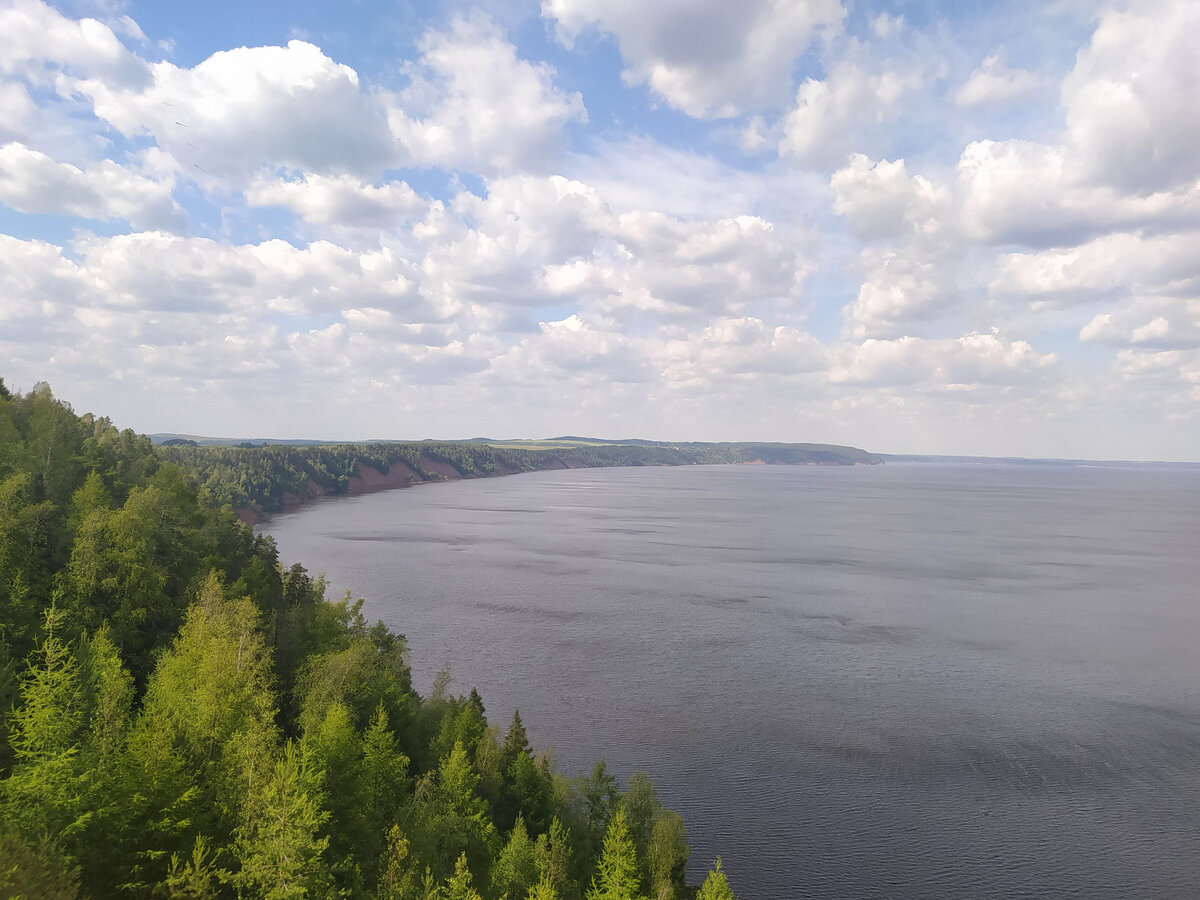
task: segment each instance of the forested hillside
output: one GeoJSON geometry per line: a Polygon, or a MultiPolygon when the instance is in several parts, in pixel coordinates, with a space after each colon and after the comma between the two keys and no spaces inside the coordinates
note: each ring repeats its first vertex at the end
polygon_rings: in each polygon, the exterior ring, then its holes
{"type": "MultiPolygon", "coordinates": [[[[162,457],[148,440],[91,415],[77,416],[42,384],[19,396],[0,383],[0,896],[36,898],[107,897],[369,897],[396,900],[683,898],[696,893],[683,883],[688,851],[683,822],[660,803],[647,777],[634,775],[622,791],[601,761],[587,776],[567,779],[529,745],[518,713],[503,730],[489,722],[478,693],[453,694],[444,676],[424,698],[412,686],[404,637],[365,621],[358,601],[326,599],[323,583],[297,564],[283,568],[271,539],[253,535],[232,510],[249,489],[213,466],[202,481],[162,457]]],[[[733,897],[718,863],[697,894],[706,900],[733,897]]],[[[511,470],[520,456],[483,456],[511,470]]],[[[357,451],[336,450],[343,462],[366,458],[357,451]]],[[[346,475],[343,465],[327,468],[332,479],[346,475]]]]}
{"type": "Polygon", "coordinates": [[[579,438],[540,442],[435,442],[242,446],[212,444],[176,443],[159,447],[159,454],[187,471],[216,505],[229,505],[256,515],[278,511],[286,506],[326,494],[340,494],[373,486],[363,478],[374,478],[377,485],[397,486],[447,478],[469,478],[549,469],[625,466],[667,466],[745,463],[796,465],[835,465],[878,464],[883,460],[860,449],[835,445],[764,443],[609,443],[579,438]]]}

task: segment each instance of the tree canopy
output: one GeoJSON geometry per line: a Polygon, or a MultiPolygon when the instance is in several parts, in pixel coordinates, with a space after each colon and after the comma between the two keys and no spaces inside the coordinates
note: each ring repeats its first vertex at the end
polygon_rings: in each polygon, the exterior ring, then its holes
{"type": "MultiPolygon", "coordinates": [[[[681,819],[663,807],[645,775],[632,777],[624,792],[601,761],[588,777],[566,778],[532,747],[518,712],[504,734],[489,722],[479,693],[452,694],[444,677],[425,698],[413,689],[405,637],[365,620],[361,601],[326,598],[323,580],[296,564],[282,566],[272,540],[256,534],[233,513],[231,498],[247,496],[241,470],[178,465],[191,447],[156,449],[148,440],[91,415],[78,416],[43,384],[22,395],[0,386],[0,895],[32,897],[360,897],[399,900],[568,900],[691,896],[682,876],[689,852],[681,819]]],[[[261,455],[275,484],[293,478],[283,451],[261,455]]],[[[700,896],[732,897],[719,866],[700,896]]],[[[484,454],[508,467],[515,457],[484,454]]]]}

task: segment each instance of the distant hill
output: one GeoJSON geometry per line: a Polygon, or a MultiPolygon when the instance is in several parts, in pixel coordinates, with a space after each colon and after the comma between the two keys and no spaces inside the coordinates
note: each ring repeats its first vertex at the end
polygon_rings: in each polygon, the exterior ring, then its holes
{"type": "Polygon", "coordinates": [[[857,448],[827,444],[666,442],[638,441],[619,443],[572,437],[518,441],[472,441],[379,442],[354,444],[234,441],[179,435],[156,435],[159,455],[185,469],[218,505],[232,505],[248,521],[323,495],[365,492],[426,482],[568,468],[726,464],[803,465],[877,465],[882,458],[857,448]]]}

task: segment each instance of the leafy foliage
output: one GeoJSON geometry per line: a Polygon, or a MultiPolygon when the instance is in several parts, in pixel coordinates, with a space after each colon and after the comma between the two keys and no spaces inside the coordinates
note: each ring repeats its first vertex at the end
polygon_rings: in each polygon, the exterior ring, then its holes
{"type": "MultiPolygon", "coordinates": [[[[393,900],[570,900],[618,898],[688,896],[682,873],[688,853],[681,820],[662,806],[647,778],[635,775],[624,795],[602,762],[587,776],[568,781],[532,749],[518,713],[501,739],[477,692],[451,695],[447,673],[424,699],[412,687],[405,638],[363,618],[360,601],[326,599],[323,581],[296,565],[281,567],[273,541],[256,535],[221,503],[262,502],[302,482],[343,486],[359,464],[408,466],[425,478],[451,467],[466,476],[542,466],[533,451],[477,445],[383,445],[379,448],[153,448],[148,441],[92,416],[77,416],[41,384],[28,394],[0,392],[0,895],[34,897],[372,897],[393,900]]],[[[619,459],[604,447],[582,448],[594,460],[619,459]]]]}

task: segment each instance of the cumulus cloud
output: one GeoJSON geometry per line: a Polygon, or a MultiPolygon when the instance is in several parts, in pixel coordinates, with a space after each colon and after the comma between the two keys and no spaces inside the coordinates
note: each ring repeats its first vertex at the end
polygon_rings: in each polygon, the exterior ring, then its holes
{"type": "MultiPolygon", "coordinates": [[[[1193,86],[1200,78],[1200,67],[1193,49],[1200,36],[1200,10],[1193,3],[1179,2],[1106,11],[1062,84],[1061,102],[1065,115],[1064,129],[1057,143],[979,140],[966,145],[958,164],[957,179],[964,228],[976,240],[992,243],[1019,243],[1034,246],[1063,246],[1081,243],[1107,231],[1143,227],[1195,226],[1200,219],[1200,159],[1193,150],[1200,139],[1200,102],[1193,86]]],[[[977,73],[993,74],[986,63],[977,73]]]]}
{"type": "Polygon", "coordinates": [[[708,387],[714,380],[739,379],[747,382],[761,380],[761,376],[796,376],[822,372],[828,364],[828,350],[811,335],[794,327],[782,325],[771,327],[756,316],[718,319],[698,332],[655,342],[652,354],[667,385],[674,387],[708,387]]]}
{"type": "Polygon", "coordinates": [[[425,211],[428,205],[405,181],[393,181],[377,186],[366,183],[348,174],[324,175],[317,173],[304,173],[297,178],[276,177],[260,175],[245,190],[246,201],[252,207],[275,206],[289,209],[304,221],[312,224],[358,228],[388,229],[409,221],[425,211]]]}
{"type": "Polygon", "coordinates": [[[50,340],[72,308],[84,300],[87,286],[77,267],[63,256],[61,248],[45,242],[23,240],[0,233],[0,283],[5,284],[4,301],[0,305],[0,341],[13,350],[22,347],[45,346],[40,342],[50,340]]]}
{"type": "Polygon", "coordinates": [[[122,219],[139,228],[169,228],[182,226],[183,212],[172,197],[174,177],[148,178],[110,160],[102,160],[83,169],[67,163],[56,162],[47,155],[14,142],[0,147],[0,201],[18,211],[28,213],[47,213],[107,221],[122,219]]]}
{"type": "Polygon", "coordinates": [[[850,152],[884,132],[883,126],[899,117],[907,95],[924,82],[924,76],[919,69],[905,64],[882,67],[870,67],[856,59],[859,53],[852,53],[838,61],[824,80],[809,78],[797,90],[794,106],[784,119],[778,149],[780,155],[810,166],[824,166],[842,162],[850,152]]]}
{"type": "Polygon", "coordinates": [[[590,26],[615,36],[627,67],[622,77],[630,84],[644,84],[673,107],[697,118],[734,116],[751,109],[773,106],[786,101],[794,62],[823,30],[839,29],[846,12],[838,0],[745,0],[736,4],[716,2],[694,3],[675,0],[647,5],[629,0],[542,0],[542,15],[554,21],[559,39],[569,46],[590,26]]]}
{"type": "Polygon", "coordinates": [[[975,241],[994,244],[1014,243],[1035,246],[1074,244],[1110,230],[1137,227],[1159,228],[1200,223],[1200,184],[1147,195],[1129,194],[1109,186],[1080,184],[1071,173],[1069,151],[1061,146],[1014,140],[998,142],[987,140],[969,143],[961,155],[956,172],[955,190],[964,232],[975,241]]]}
{"type": "Polygon", "coordinates": [[[1112,371],[1123,385],[1144,406],[1157,407],[1166,413],[1168,421],[1196,421],[1200,414],[1200,350],[1159,350],[1126,348],[1117,351],[1112,371]]]}
{"type": "Polygon", "coordinates": [[[192,177],[203,182],[205,177],[248,179],[266,165],[321,173],[372,172],[391,164],[398,156],[381,101],[363,90],[356,71],[327,57],[317,46],[293,39],[284,47],[258,47],[219,51],[192,68],[180,68],[169,62],[151,64],[147,84],[130,86],[98,78],[84,78],[73,84],[74,89],[91,99],[96,114],[130,139],[147,134],[174,156],[192,177]]]}
{"type": "Polygon", "coordinates": [[[1055,354],[1038,354],[1028,342],[1021,340],[1008,340],[996,333],[972,333],[955,339],[920,339],[908,336],[892,340],[869,339],[858,345],[845,348],[830,372],[830,380],[836,384],[876,386],[918,385],[930,390],[943,391],[974,390],[984,386],[1003,387],[1042,379],[1058,364],[1055,354]]]}
{"type": "Polygon", "coordinates": [[[1000,55],[989,55],[954,93],[954,102],[962,107],[1006,102],[1029,93],[1040,86],[1040,78],[1025,69],[1009,69],[1000,55]]]}
{"type": "Polygon", "coordinates": [[[1067,141],[1073,167],[1086,182],[1113,186],[1132,193],[1147,194],[1193,184],[1200,175],[1200,155],[1195,151],[1200,139],[1200,96],[1195,89],[1200,80],[1200,56],[1194,51],[1200,40],[1200,6],[1190,0],[1136,5],[1104,12],[1088,45],[1078,54],[1075,67],[1062,84],[1062,102],[1066,109],[1067,141]]]}
{"type": "Polygon", "coordinates": [[[772,198],[787,199],[806,188],[793,174],[776,172],[769,178],[742,169],[712,155],[670,145],[642,136],[632,136],[621,140],[598,140],[589,155],[576,154],[569,159],[568,174],[595,187],[613,209],[620,211],[651,209],[682,218],[700,218],[750,212],[771,204],[772,198]]]}
{"type": "Polygon", "coordinates": [[[337,392],[355,403],[319,406],[330,428],[362,434],[365,409],[393,436],[407,420],[421,434],[536,428],[743,438],[772,423],[763,438],[825,435],[876,445],[882,432],[926,443],[927,424],[946,429],[942,449],[957,449],[968,422],[983,453],[1019,419],[1032,427],[1088,406],[1100,420],[1118,403],[1164,421],[1200,407],[1200,221],[1195,4],[1129,5],[1099,14],[1085,46],[1054,44],[1061,17],[1022,64],[958,47],[954,22],[933,29],[872,8],[850,17],[838,1],[632,4],[631,0],[543,0],[541,22],[514,7],[502,26],[478,12],[413,19],[409,57],[340,56],[305,39],[274,47],[190,47],[186,65],[129,19],[74,20],[38,1],[14,0],[0,8],[0,200],[23,237],[43,228],[63,246],[0,235],[0,354],[15,379],[65,378],[64,392],[119,381],[143,389],[132,411],[180,406],[154,397],[194,392],[206,404],[337,392]],[[979,64],[966,78],[940,84],[956,59],[979,64]],[[1090,347],[1085,379],[1071,335],[1090,347]],[[1048,73],[1068,72],[1056,95],[1048,73]],[[665,106],[710,123],[688,124],[665,106]],[[456,412],[464,395],[484,404],[456,412]]]}
{"type": "Polygon", "coordinates": [[[772,223],[754,215],[712,219],[672,216],[655,210],[637,209],[617,214],[594,186],[559,176],[544,178],[522,176],[490,180],[486,198],[464,191],[449,205],[435,203],[429,216],[412,231],[425,250],[422,291],[448,305],[540,305],[574,300],[599,314],[624,319],[635,317],[687,318],[721,312],[744,312],[750,304],[788,305],[797,297],[809,267],[776,232],[772,223]]]}
{"type": "Polygon", "coordinates": [[[626,265],[618,269],[618,281],[611,284],[610,309],[650,311],[667,316],[684,316],[720,312],[743,313],[753,303],[788,305],[788,301],[797,296],[808,271],[792,250],[777,240],[772,224],[758,217],[743,216],[711,222],[681,220],[651,212],[622,214],[616,238],[622,251],[628,255],[626,265]]]}
{"type": "Polygon", "coordinates": [[[587,120],[581,94],[562,91],[554,85],[554,69],[546,63],[534,63],[518,58],[516,48],[493,22],[479,14],[469,18],[457,17],[446,32],[429,30],[420,42],[420,59],[405,69],[411,84],[395,96],[389,115],[391,131],[406,149],[411,161],[424,165],[461,168],[486,174],[545,168],[561,141],[561,131],[568,122],[587,120]]]}
{"type": "Polygon", "coordinates": [[[1115,311],[1096,314],[1079,332],[1080,341],[1110,346],[1167,349],[1200,348],[1200,297],[1149,297],[1138,298],[1132,302],[1123,304],[1115,311]]]}
{"type": "Polygon", "coordinates": [[[488,308],[494,325],[522,327],[508,316],[510,308],[542,305],[553,292],[542,276],[548,268],[590,256],[612,218],[600,197],[588,185],[561,177],[514,176],[489,181],[486,198],[464,190],[448,204],[435,201],[425,219],[415,226],[412,234],[422,251],[422,294],[447,309],[466,309],[473,305],[488,308]]]}
{"type": "Polygon", "coordinates": [[[941,230],[941,219],[949,205],[949,192],[921,175],[909,176],[904,160],[871,162],[864,154],[854,154],[847,165],[833,174],[830,185],[835,194],[833,210],[846,218],[858,236],[865,240],[911,236],[934,239],[941,230]]]}
{"type": "Polygon", "coordinates": [[[847,307],[846,312],[851,334],[856,338],[899,337],[909,333],[915,324],[936,317],[957,299],[944,261],[924,258],[922,254],[867,250],[863,254],[863,261],[868,271],[867,277],[860,287],[855,301],[847,307]]]}
{"type": "Polygon", "coordinates": [[[1150,237],[1127,233],[1110,234],[1075,247],[1031,253],[1007,254],[1001,257],[989,290],[1000,296],[1017,298],[1042,305],[1065,306],[1101,300],[1110,301],[1142,295],[1200,296],[1200,259],[1195,252],[1198,236],[1195,232],[1150,237]]]}
{"type": "Polygon", "coordinates": [[[39,0],[14,0],[0,9],[0,74],[17,74],[37,85],[54,84],[60,74],[102,78],[109,82],[131,86],[143,83],[147,76],[146,64],[124,46],[110,27],[92,18],[72,20],[39,0]]]}
{"type": "Polygon", "coordinates": [[[590,391],[618,385],[647,384],[655,380],[655,374],[636,338],[574,313],[562,319],[540,322],[535,330],[501,352],[492,360],[489,374],[498,384],[522,387],[557,384],[577,392],[581,402],[595,401],[590,391]]]}
{"type": "Polygon", "coordinates": [[[846,218],[857,235],[867,241],[887,239],[893,246],[869,246],[860,253],[860,264],[866,275],[853,302],[844,308],[848,332],[855,338],[894,338],[909,334],[947,311],[958,299],[954,281],[954,249],[957,239],[951,193],[921,175],[909,175],[904,160],[871,162],[865,155],[855,154],[844,168],[834,173],[829,184],[834,192],[833,210],[846,218]]]}

